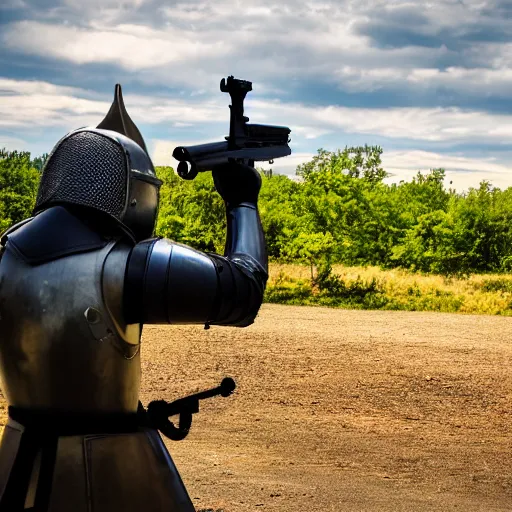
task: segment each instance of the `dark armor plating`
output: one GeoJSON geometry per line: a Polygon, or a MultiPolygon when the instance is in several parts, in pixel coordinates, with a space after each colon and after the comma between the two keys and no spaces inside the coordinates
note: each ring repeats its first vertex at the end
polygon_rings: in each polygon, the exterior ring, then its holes
{"type": "Polygon", "coordinates": [[[198,399],[221,393],[226,397],[235,387],[227,378],[221,387],[169,405],[155,402],[146,414],[138,399],[140,382],[140,340],[142,323],[194,323],[243,326],[252,324],[260,306],[267,277],[267,255],[256,203],[227,204],[227,238],[225,255],[206,254],[163,238],[152,238],[158,205],[159,180],[147,155],[142,137],[125,112],[120,88],[116,86],[116,101],[98,129],[80,129],[64,137],[55,147],[43,171],[34,217],[15,225],[2,236],[0,247],[0,376],[2,389],[9,405],[9,419],[0,444],[0,511],[77,512],[195,511],[190,498],[155,426],[174,439],[182,439],[188,432],[192,414],[198,410],[198,399]],[[158,411],[184,411],[179,430],[163,420],[158,411]]]}
{"type": "Polygon", "coordinates": [[[129,322],[156,323],[189,323],[246,326],[252,323],[262,301],[267,277],[267,256],[258,212],[254,205],[244,204],[228,210],[228,238],[225,257],[202,253],[183,245],[163,239],[148,240],[137,245],[132,252],[128,265],[126,284],[125,316],[129,322]]]}
{"type": "Polygon", "coordinates": [[[110,314],[107,304],[116,302],[108,294],[114,287],[105,288],[104,267],[115,269],[108,261],[110,257],[118,258],[124,244],[125,262],[131,247],[113,239],[102,238],[87,227],[63,207],[56,207],[45,211],[7,237],[6,250],[0,265],[1,298],[8,297],[0,306],[2,333],[2,343],[0,349],[0,372],[4,392],[9,404],[19,407],[94,412],[136,412],[138,402],[139,372],[138,347],[140,329],[137,325],[129,329],[121,317],[115,318],[110,314]],[[45,240],[38,247],[34,241],[41,238],[45,240]],[[73,228],[70,232],[61,227],[73,228]]]}

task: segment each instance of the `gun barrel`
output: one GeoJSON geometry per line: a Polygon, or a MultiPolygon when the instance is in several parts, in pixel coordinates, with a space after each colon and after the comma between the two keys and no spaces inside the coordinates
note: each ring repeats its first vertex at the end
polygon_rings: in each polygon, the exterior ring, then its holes
{"type": "Polygon", "coordinates": [[[210,170],[216,166],[221,165],[224,161],[222,156],[228,152],[228,144],[228,141],[219,142],[203,144],[192,146],[181,146],[174,149],[173,157],[180,162],[189,162],[193,168],[197,168],[198,171],[203,171],[210,170]]]}
{"type": "Polygon", "coordinates": [[[177,147],[173,153],[173,157],[180,162],[187,162],[195,170],[199,172],[212,170],[218,167],[226,164],[231,160],[240,160],[267,161],[286,156],[291,155],[291,150],[287,145],[283,145],[252,147],[247,147],[236,150],[228,150],[228,142],[220,142],[186,147],[185,146],[177,147]]]}
{"type": "Polygon", "coordinates": [[[226,141],[189,146],[179,146],[174,149],[173,156],[179,163],[177,169],[178,175],[187,180],[194,179],[199,172],[211,171],[232,161],[246,162],[253,167],[255,161],[271,161],[291,154],[289,135],[291,131],[288,127],[253,124],[248,124],[249,118],[244,115],[243,103],[247,93],[252,90],[252,82],[242,80],[229,76],[227,80],[222,79],[220,87],[222,92],[226,92],[230,94],[232,102],[230,106],[230,131],[226,141]]]}

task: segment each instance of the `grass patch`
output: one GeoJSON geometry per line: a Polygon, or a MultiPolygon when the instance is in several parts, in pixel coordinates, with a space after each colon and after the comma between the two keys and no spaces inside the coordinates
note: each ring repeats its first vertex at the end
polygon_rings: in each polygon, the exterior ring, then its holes
{"type": "Polygon", "coordinates": [[[265,297],[265,302],[295,305],[300,305],[309,304],[313,293],[311,281],[303,278],[298,278],[287,275],[283,272],[279,272],[276,276],[271,276],[271,281],[267,286],[265,297]]]}
{"type": "Polygon", "coordinates": [[[315,286],[311,281],[309,267],[301,265],[272,263],[270,267],[270,276],[265,297],[266,302],[296,305],[319,305],[355,309],[368,309],[451,312],[471,314],[483,314],[512,316],[512,275],[474,275],[464,278],[446,277],[435,275],[423,275],[402,270],[382,270],[377,267],[347,267],[340,265],[334,265],[331,274],[325,281],[323,286],[315,286]]]}

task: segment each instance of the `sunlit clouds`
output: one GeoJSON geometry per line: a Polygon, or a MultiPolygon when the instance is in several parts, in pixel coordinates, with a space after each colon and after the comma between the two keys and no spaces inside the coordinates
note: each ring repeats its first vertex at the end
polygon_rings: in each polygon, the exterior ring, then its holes
{"type": "Polygon", "coordinates": [[[199,1],[165,2],[161,0],[99,1],[6,0],[0,7],[0,144],[9,148],[17,144],[35,153],[46,151],[68,130],[98,123],[109,108],[115,83],[122,82],[127,108],[145,136],[156,164],[169,163],[173,144],[219,140],[228,133],[228,97],[219,92],[219,80],[229,74],[253,81],[253,91],[248,97],[246,110],[252,121],[289,126],[292,130],[293,155],[272,165],[275,172],[293,174],[296,165],[309,158],[321,147],[333,150],[356,144],[378,144],[384,147],[384,163],[395,179],[407,179],[418,170],[444,166],[451,181],[461,188],[478,184],[479,179],[489,179],[499,186],[512,185],[510,139],[512,135],[512,34],[511,7],[507,1],[439,0],[425,4],[378,0],[325,2],[288,0],[276,3],[265,0],[203,2],[199,1]]]}

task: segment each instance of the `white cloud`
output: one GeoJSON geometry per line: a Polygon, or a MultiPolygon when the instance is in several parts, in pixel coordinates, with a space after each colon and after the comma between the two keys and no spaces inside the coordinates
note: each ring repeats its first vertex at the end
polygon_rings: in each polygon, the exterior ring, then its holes
{"type": "Polygon", "coordinates": [[[512,163],[503,162],[491,157],[487,158],[470,158],[460,155],[442,154],[418,150],[411,151],[397,151],[383,152],[383,168],[393,175],[385,182],[396,183],[402,180],[409,181],[420,171],[424,173],[435,168],[444,168],[446,172],[445,186],[454,188],[460,192],[472,187],[477,187],[482,180],[488,180],[495,186],[502,188],[512,187],[512,163]]]}
{"type": "Polygon", "coordinates": [[[28,151],[30,144],[23,139],[0,134],[0,149],[6,149],[10,151],[28,151]]]}
{"type": "Polygon", "coordinates": [[[436,68],[411,68],[413,69],[391,67],[365,68],[353,66],[344,66],[335,72],[339,85],[345,90],[351,92],[373,92],[383,89],[393,89],[412,90],[416,93],[429,90],[435,90],[440,87],[455,91],[488,97],[493,94],[508,95],[512,87],[512,67],[502,67],[497,69],[477,68],[449,67],[443,70],[436,68]]]}
{"type": "Polygon", "coordinates": [[[85,6],[83,0],[64,0],[63,4],[74,9],[81,10],[86,7],[93,12],[99,9],[104,8],[131,9],[142,5],[148,1],[146,0],[87,0],[86,5],[85,6]]]}
{"type": "Polygon", "coordinates": [[[18,80],[0,77],[0,98],[4,95],[10,93],[15,93],[18,95],[31,95],[37,93],[48,95],[56,95],[54,94],[65,95],[79,94],[83,95],[87,94],[87,91],[76,87],[59,86],[48,82],[37,80],[18,80]]]}
{"type": "MultiPolygon", "coordinates": [[[[321,107],[301,104],[248,99],[246,111],[252,122],[290,126],[292,130],[292,141],[298,138],[316,139],[330,133],[362,134],[389,138],[444,143],[484,143],[509,144],[512,137],[512,115],[502,115],[478,111],[469,111],[456,108],[353,108],[334,106],[321,107]]],[[[81,89],[56,86],[42,82],[19,81],[0,79],[0,127],[14,128],[37,126],[61,126],[67,129],[73,129],[81,126],[98,124],[109,109],[111,97],[106,100],[81,89]]],[[[217,93],[214,99],[205,98],[198,103],[184,98],[175,99],[125,94],[125,102],[130,115],[138,124],[201,125],[227,123],[228,113],[226,97],[217,93]]]]}
{"type": "Polygon", "coordinates": [[[476,111],[468,111],[456,108],[390,108],[382,109],[337,107],[339,106],[318,107],[278,102],[256,101],[249,102],[257,113],[258,120],[264,121],[277,119],[291,127],[307,125],[332,132],[342,130],[347,133],[374,135],[391,138],[439,142],[466,142],[483,141],[508,144],[512,136],[512,116],[476,111]]]}
{"type": "MultiPolygon", "coordinates": [[[[388,92],[408,105],[419,96],[431,106],[441,91],[444,103],[469,105],[468,96],[477,100],[509,97],[512,89],[512,27],[504,0],[433,0],[421,5],[410,0],[282,0],[277,3],[271,0],[166,1],[162,0],[56,0],[52,4],[35,0],[1,0],[0,8],[26,8],[27,20],[2,24],[0,43],[9,58],[24,66],[23,54],[39,57],[49,69],[57,59],[60,70],[96,73],[95,63],[110,76],[120,71],[138,83],[183,88],[183,95],[169,98],[131,94],[125,89],[126,106],[136,124],[165,124],[171,129],[201,127],[201,133],[213,134],[212,140],[219,139],[219,125],[228,126],[227,97],[218,92],[218,78],[230,74],[254,80],[256,92],[248,97],[246,114],[254,121],[291,127],[294,156],[276,161],[273,167],[276,172],[294,173],[297,160],[310,158],[308,140],[325,146],[322,139],[330,134],[342,142],[346,133],[387,139],[391,142],[409,140],[419,149],[428,141],[430,147],[449,149],[451,144],[499,144],[506,148],[512,136],[512,116],[495,114],[476,109],[407,107],[403,108],[349,108],[341,105],[343,100],[335,98],[340,89],[353,95],[363,92],[384,103],[388,92]],[[331,106],[316,106],[327,98],[291,102],[262,100],[271,97],[287,98],[287,89],[304,90],[318,81],[332,97],[331,106]]],[[[30,130],[51,128],[68,130],[85,125],[96,125],[106,113],[112,100],[111,91],[101,93],[39,81],[0,79],[0,128],[22,141],[30,130]]],[[[469,169],[468,180],[487,175],[494,181],[504,179],[506,163],[430,153],[387,153],[383,153],[395,173],[414,173],[418,165],[445,166],[459,178],[462,169],[469,169]]],[[[155,159],[167,163],[173,144],[156,138],[152,144],[155,159]]],[[[33,68],[30,75],[36,76],[40,68],[33,68]]]]}
{"type": "Polygon", "coordinates": [[[0,127],[14,129],[24,127],[49,126],[62,126],[68,128],[97,124],[108,111],[109,103],[96,102],[84,99],[68,96],[34,94],[29,96],[4,95],[0,99],[0,127]]]}
{"type": "Polygon", "coordinates": [[[313,140],[321,137],[330,133],[332,131],[329,129],[323,128],[316,126],[299,126],[293,125],[293,133],[295,137],[298,134],[306,139],[313,140]]]}
{"type": "MultiPolygon", "coordinates": [[[[45,82],[35,81],[21,81],[0,78],[0,127],[15,129],[23,127],[30,128],[36,126],[58,126],[70,130],[81,126],[98,125],[110,108],[112,96],[105,100],[98,99],[99,95],[77,88],[56,86],[45,82]]],[[[196,106],[183,99],[165,99],[128,94],[124,95],[126,105],[131,117],[138,123],[156,124],[161,122],[178,123],[192,123],[217,122],[227,111],[226,106],[206,100],[196,106]]]]}
{"type": "Polygon", "coordinates": [[[5,9],[5,10],[10,9],[21,9],[26,7],[25,1],[21,0],[3,0],[3,1],[0,5],[0,10],[5,9]]]}
{"type": "Polygon", "coordinates": [[[78,64],[95,63],[115,63],[129,70],[141,70],[164,66],[177,62],[186,62],[220,55],[227,56],[230,48],[221,41],[199,42],[192,33],[175,29],[167,31],[156,30],[149,27],[134,25],[120,25],[114,28],[106,29],[100,26],[88,29],[59,25],[51,25],[33,21],[21,21],[7,26],[1,40],[7,47],[29,54],[51,56],[78,64]]]}
{"type": "MultiPolygon", "coordinates": [[[[410,70],[437,66],[440,59],[457,56],[457,51],[449,50],[442,39],[460,40],[480,28],[492,31],[509,29],[507,20],[500,16],[497,2],[476,3],[471,1],[434,0],[421,8],[414,2],[393,0],[342,0],[336,1],[286,0],[276,3],[270,0],[218,0],[214,2],[184,0],[170,4],[161,0],[89,0],[61,0],[34,19],[47,19],[51,22],[24,21],[3,26],[2,42],[8,47],[29,54],[56,58],[79,64],[88,63],[113,63],[129,70],[158,69],[157,80],[163,73],[170,78],[177,69],[197,77],[200,72],[191,68],[190,61],[198,62],[203,70],[219,69],[219,64],[253,70],[254,78],[312,76],[322,71],[324,79],[347,66],[362,69],[391,67],[410,70]],[[439,38],[439,44],[428,47],[412,41],[403,43],[401,47],[375,45],[374,23],[393,34],[393,30],[412,30],[416,35],[439,38]],[[236,60],[248,60],[247,68],[236,60]]],[[[468,58],[481,61],[483,66],[509,69],[512,65],[506,45],[475,41],[470,50],[460,50],[468,58]]]]}
{"type": "Polygon", "coordinates": [[[285,79],[331,80],[335,71],[347,67],[364,68],[383,67],[412,68],[419,62],[424,66],[434,66],[438,59],[450,53],[446,48],[428,48],[412,47],[383,49],[372,46],[370,38],[355,31],[355,22],[364,18],[359,10],[346,11],[339,5],[332,3],[283,2],[277,5],[257,1],[235,2],[225,0],[212,3],[184,2],[171,7],[156,6],[155,18],[160,12],[158,28],[142,22],[118,23],[102,11],[95,16],[94,9],[86,12],[91,17],[69,24],[34,21],[22,21],[5,25],[0,38],[4,46],[12,51],[49,58],[54,58],[78,65],[107,63],[134,72],[149,71],[138,79],[155,83],[182,84],[199,87],[213,74],[222,74],[222,70],[242,76],[249,76],[268,90],[276,86],[270,85],[285,79]]]}

